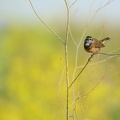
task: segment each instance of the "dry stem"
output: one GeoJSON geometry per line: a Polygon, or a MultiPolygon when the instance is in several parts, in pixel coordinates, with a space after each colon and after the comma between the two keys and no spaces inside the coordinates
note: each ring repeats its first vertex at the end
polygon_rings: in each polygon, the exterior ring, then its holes
{"type": "Polygon", "coordinates": [[[29,0],[29,2],[33,11],[37,17],[46,27],[47,28],[60,40],[63,44],[65,43],[63,39],[50,27],[45,21],[44,23],[44,20],[39,16],[34,8],[33,4],[32,4],[31,0],[29,0]]]}
{"type": "Polygon", "coordinates": [[[91,55],[86,63],[82,69],[77,75],[70,85],[69,87],[70,89],[73,84],[84,70],[90,61],[93,57],[94,55],[98,54],[110,56],[120,56],[120,54],[112,54],[97,52],[99,53],[95,53],[91,54],[91,55]]]}

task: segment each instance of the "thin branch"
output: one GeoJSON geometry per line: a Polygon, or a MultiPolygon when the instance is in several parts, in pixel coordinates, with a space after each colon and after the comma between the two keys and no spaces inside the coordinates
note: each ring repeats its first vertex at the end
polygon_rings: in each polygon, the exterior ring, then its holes
{"type": "MultiPolygon", "coordinates": [[[[94,63],[87,65],[89,66],[96,65],[94,64],[99,64],[108,60],[112,58],[112,57],[116,57],[115,56],[111,56],[107,58],[94,63]]],[[[85,66],[78,66],[77,69],[83,68],[85,66]]]]}
{"type": "Polygon", "coordinates": [[[97,9],[97,11],[98,11],[103,8],[110,4],[110,3],[114,1],[115,0],[108,0],[104,5],[97,9]]]}
{"type": "Polygon", "coordinates": [[[76,119],[77,120],[78,120],[78,117],[76,109],[76,102],[74,105],[73,111],[74,109],[74,116],[76,119]]]}
{"type": "MultiPolygon", "coordinates": [[[[98,64],[106,61],[112,58],[112,57],[116,57],[117,55],[113,54],[113,56],[107,55],[111,57],[106,58],[97,62],[88,65],[88,66],[95,65],[95,64],[98,64]]],[[[107,53],[107,54],[111,54],[119,50],[120,48],[118,48],[112,51],[112,52],[107,53]]],[[[79,66],[76,69],[83,68],[84,66],[79,66]]],[[[105,53],[106,54],[106,53],[105,53]]]]}
{"type": "Polygon", "coordinates": [[[29,2],[31,6],[33,11],[37,17],[46,27],[47,28],[60,40],[63,44],[65,43],[63,39],[52,29],[50,27],[47,23],[44,22],[44,20],[41,20],[43,19],[39,16],[34,8],[33,4],[32,4],[31,0],[29,0],[29,2]]]}
{"type": "Polygon", "coordinates": [[[70,8],[75,4],[78,0],[75,0],[70,6],[70,8]]]}
{"type": "MultiPolygon", "coordinates": [[[[72,82],[74,79],[76,74],[78,61],[78,50],[79,50],[77,45],[76,47],[75,60],[73,73],[72,76],[72,82]]],[[[73,84],[72,89],[73,99],[74,97],[74,92],[75,94],[74,89],[74,85],[73,84]]]]}
{"type": "Polygon", "coordinates": [[[67,10],[67,24],[66,33],[66,37],[65,46],[67,46],[69,34],[69,30],[70,20],[70,10],[68,5],[67,0],[64,0],[67,10]]]}
{"type": "Polygon", "coordinates": [[[95,12],[95,13],[89,23],[90,24],[93,20],[98,12],[102,9],[108,5],[113,1],[115,0],[108,0],[104,5],[98,8],[95,12]]]}
{"type": "Polygon", "coordinates": [[[120,54],[113,54],[105,53],[104,53],[99,52],[95,54],[98,54],[110,56],[120,56],[120,54]]]}
{"type": "Polygon", "coordinates": [[[95,54],[91,54],[91,55],[87,62],[84,66],[83,68],[78,74],[72,82],[69,87],[70,88],[80,75],[84,70],[88,64],[95,54]]]}
{"type": "Polygon", "coordinates": [[[69,37],[68,39],[69,35],[69,31],[70,19],[70,11],[67,0],[64,0],[67,10],[67,22],[66,35],[65,48],[65,58],[66,72],[66,86],[67,84],[66,91],[66,119],[69,120],[69,88],[68,90],[69,84],[69,76],[68,63],[68,41],[69,37]]]}
{"type": "Polygon", "coordinates": [[[98,54],[110,56],[120,56],[120,54],[110,54],[98,52],[99,53],[93,53],[90,57],[87,62],[84,66],[82,70],[80,71],[76,77],[72,82],[69,87],[70,88],[80,75],[84,70],[94,55],[98,54]]]}
{"type": "Polygon", "coordinates": [[[65,66],[62,71],[61,76],[59,81],[59,85],[58,89],[59,87],[58,92],[59,96],[63,105],[65,111],[66,111],[65,106],[65,105],[62,98],[61,89],[60,90],[61,83],[63,79],[65,70],[65,66]]]}
{"type": "Polygon", "coordinates": [[[76,47],[77,45],[77,44],[73,36],[71,29],[69,27],[69,32],[73,42],[75,45],[76,47]]]}
{"type": "Polygon", "coordinates": [[[106,71],[105,73],[101,78],[92,89],[88,91],[85,95],[81,96],[79,96],[73,101],[76,102],[78,100],[87,96],[99,85],[102,80],[104,80],[105,76],[109,74],[106,73],[108,73],[111,67],[111,65],[106,71]]]}

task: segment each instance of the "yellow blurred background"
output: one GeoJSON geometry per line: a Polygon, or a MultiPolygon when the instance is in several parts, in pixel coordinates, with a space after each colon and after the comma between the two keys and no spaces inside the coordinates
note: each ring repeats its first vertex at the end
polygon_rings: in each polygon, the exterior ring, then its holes
{"type": "MultiPolygon", "coordinates": [[[[64,106],[66,103],[66,96],[65,79],[60,80],[62,73],[64,69],[64,47],[60,41],[40,22],[33,12],[31,7],[29,1],[19,0],[21,1],[14,0],[12,1],[7,0],[3,1],[0,1],[0,71],[0,120],[62,120],[66,119],[66,112],[64,106]]],[[[120,71],[120,57],[114,57],[104,56],[100,55],[93,58],[90,64],[94,64],[87,67],[83,73],[76,82],[75,95],[79,94],[83,95],[95,86],[99,80],[101,80],[100,84],[91,92],[89,96],[81,99],[76,103],[77,108],[77,114],[79,119],[86,120],[119,120],[120,118],[120,71]],[[103,62],[95,64],[97,62],[103,60],[103,62]]],[[[105,48],[101,51],[107,53],[115,51],[114,53],[120,53],[120,39],[120,23],[119,25],[120,17],[120,13],[117,11],[120,11],[119,5],[120,1],[118,0],[112,2],[104,8],[99,11],[98,9],[106,3],[107,3],[107,0],[93,1],[84,0],[86,1],[78,1],[71,9],[71,31],[77,44],[84,32],[86,26],[88,21],[92,20],[87,29],[82,40],[79,50],[78,62],[78,66],[82,66],[86,63],[88,58],[90,57],[90,53],[86,53],[83,48],[84,39],[88,34],[96,38],[101,39],[108,36],[112,39],[107,43],[105,48]],[[96,15],[97,9],[98,11],[96,15]]],[[[39,1],[35,0],[37,1],[32,1],[35,8],[37,12],[50,26],[61,38],[65,40],[66,21],[66,9],[63,1],[54,0],[48,1],[39,1]]],[[[74,68],[76,46],[69,35],[69,42],[68,46],[69,54],[69,76],[71,81],[74,68]]],[[[73,98],[71,96],[70,101],[71,106],[73,98]]],[[[68,0],[69,4],[73,2],[72,0],[68,0]]],[[[80,68],[78,71],[82,70],[80,68]]]]}

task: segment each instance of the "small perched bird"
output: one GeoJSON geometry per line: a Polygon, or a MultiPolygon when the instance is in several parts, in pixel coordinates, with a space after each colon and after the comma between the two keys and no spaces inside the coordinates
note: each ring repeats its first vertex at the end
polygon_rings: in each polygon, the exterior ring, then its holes
{"type": "Polygon", "coordinates": [[[92,36],[87,36],[84,42],[84,49],[88,52],[92,53],[96,53],[99,52],[102,47],[106,47],[105,46],[103,43],[111,38],[107,37],[101,40],[97,40],[97,39],[90,37],[92,36]]]}

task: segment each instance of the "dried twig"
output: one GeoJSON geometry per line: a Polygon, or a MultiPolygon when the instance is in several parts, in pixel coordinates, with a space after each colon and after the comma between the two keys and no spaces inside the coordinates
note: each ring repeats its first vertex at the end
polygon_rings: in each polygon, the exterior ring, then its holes
{"type": "Polygon", "coordinates": [[[97,52],[99,53],[95,53],[91,54],[90,58],[88,60],[82,69],[75,78],[72,82],[69,87],[70,88],[80,75],[84,70],[94,55],[98,54],[110,56],[120,56],[120,54],[112,54],[97,52]]]}
{"type": "Polygon", "coordinates": [[[75,0],[70,6],[70,8],[75,4],[78,0],[75,0]]]}
{"type": "Polygon", "coordinates": [[[66,86],[67,84],[66,89],[66,119],[69,120],[69,88],[68,90],[69,84],[69,72],[68,67],[69,69],[68,64],[68,46],[69,32],[70,18],[70,10],[67,0],[64,0],[66,6],[67,12],[67,23],[66,34],[65,47],[64,45],[65,49],[65,59],[66,73],[66,86]]]}
{"type": "Polygon", "coordinates": [[[75,98],[74,102],[76,102],[78,100],[87,96],[99,85],[102,80],[104,80],[105,77],[109,71],[111,67],[111,65],[106,71],[105,73],[101,78],[95,85],[94,87],[85,94],[83,96],[79,96],[75,98]]]}
{"type": "Polygon", "coordinates": [[[108,5],[115,0],[108,0],[105,4],[99,7],[95,12],[92,18],[89,23],[90,24],[93,20],[99,11],[108,5]]]}
{"type": "Polygon", "coordinates": [[[95,54],[91,54],[90,58],[88,60],[82,69],[75,78],[72,82],[69,87],[70,88],[80,75],[84,70],[88,64],[95,54]]]}
{"type": "Polygon", "coordinates": [[[33,4],[32,4],[31,0],[29,0],[29,2],[33,11],[37,17],[46,27],[47,28],[60,40],[63,44],[65,43],[63,39],[51,28],[48,24],[43,21],[45,20],[41,20],[43,19],[39,16],[34,8],[33,4]]]}
{"type": "MultiPolygon", "coordinates": [[[[115,57],[120,54],[119,54],[116,55],[116,54],[113,54],[113,56],[111,56],[113,52],[113,53],[119,50],[120,48],[118,48],[112,51],[112,52],[107,53],[108,54],[111,54],[107,56],[110,56],[110,57],[104,59],[88,65],[88,66],[95,65],[95,64],[98,64],[104,62],[114,57],[115,57]]],[[[76,68],[76,70],[80,68],[83,68],[84,66],[79,66],[76,68]]],[[[105,54],[106,54],[106,53],[105,54]]]]}
{"type": "Polygon", "coordinates": [[[77,47],[77,44],[73,36],[71,29],[69,29],[70,35],[72,40],[76,47],[77,47]]]}
{"type": "Polygon", "coordinates": [[[65,70],[65,66],[62,71],[61,76],[59,81],[59,85],[58,89],[59,87],[58,92],[59,96],[63,105],[65,112],[66,110],[65,105],[63,99],[62,100],[61,88],[60,90],[61,83],[63,79],[65,70]]]}
{"type": "Polygon", "coordinates": [[[98,54],[110,56],[120,56],[120,54],[113,54],[105,53],[104,53],[99,52],[95,54],[98,54]]]}

